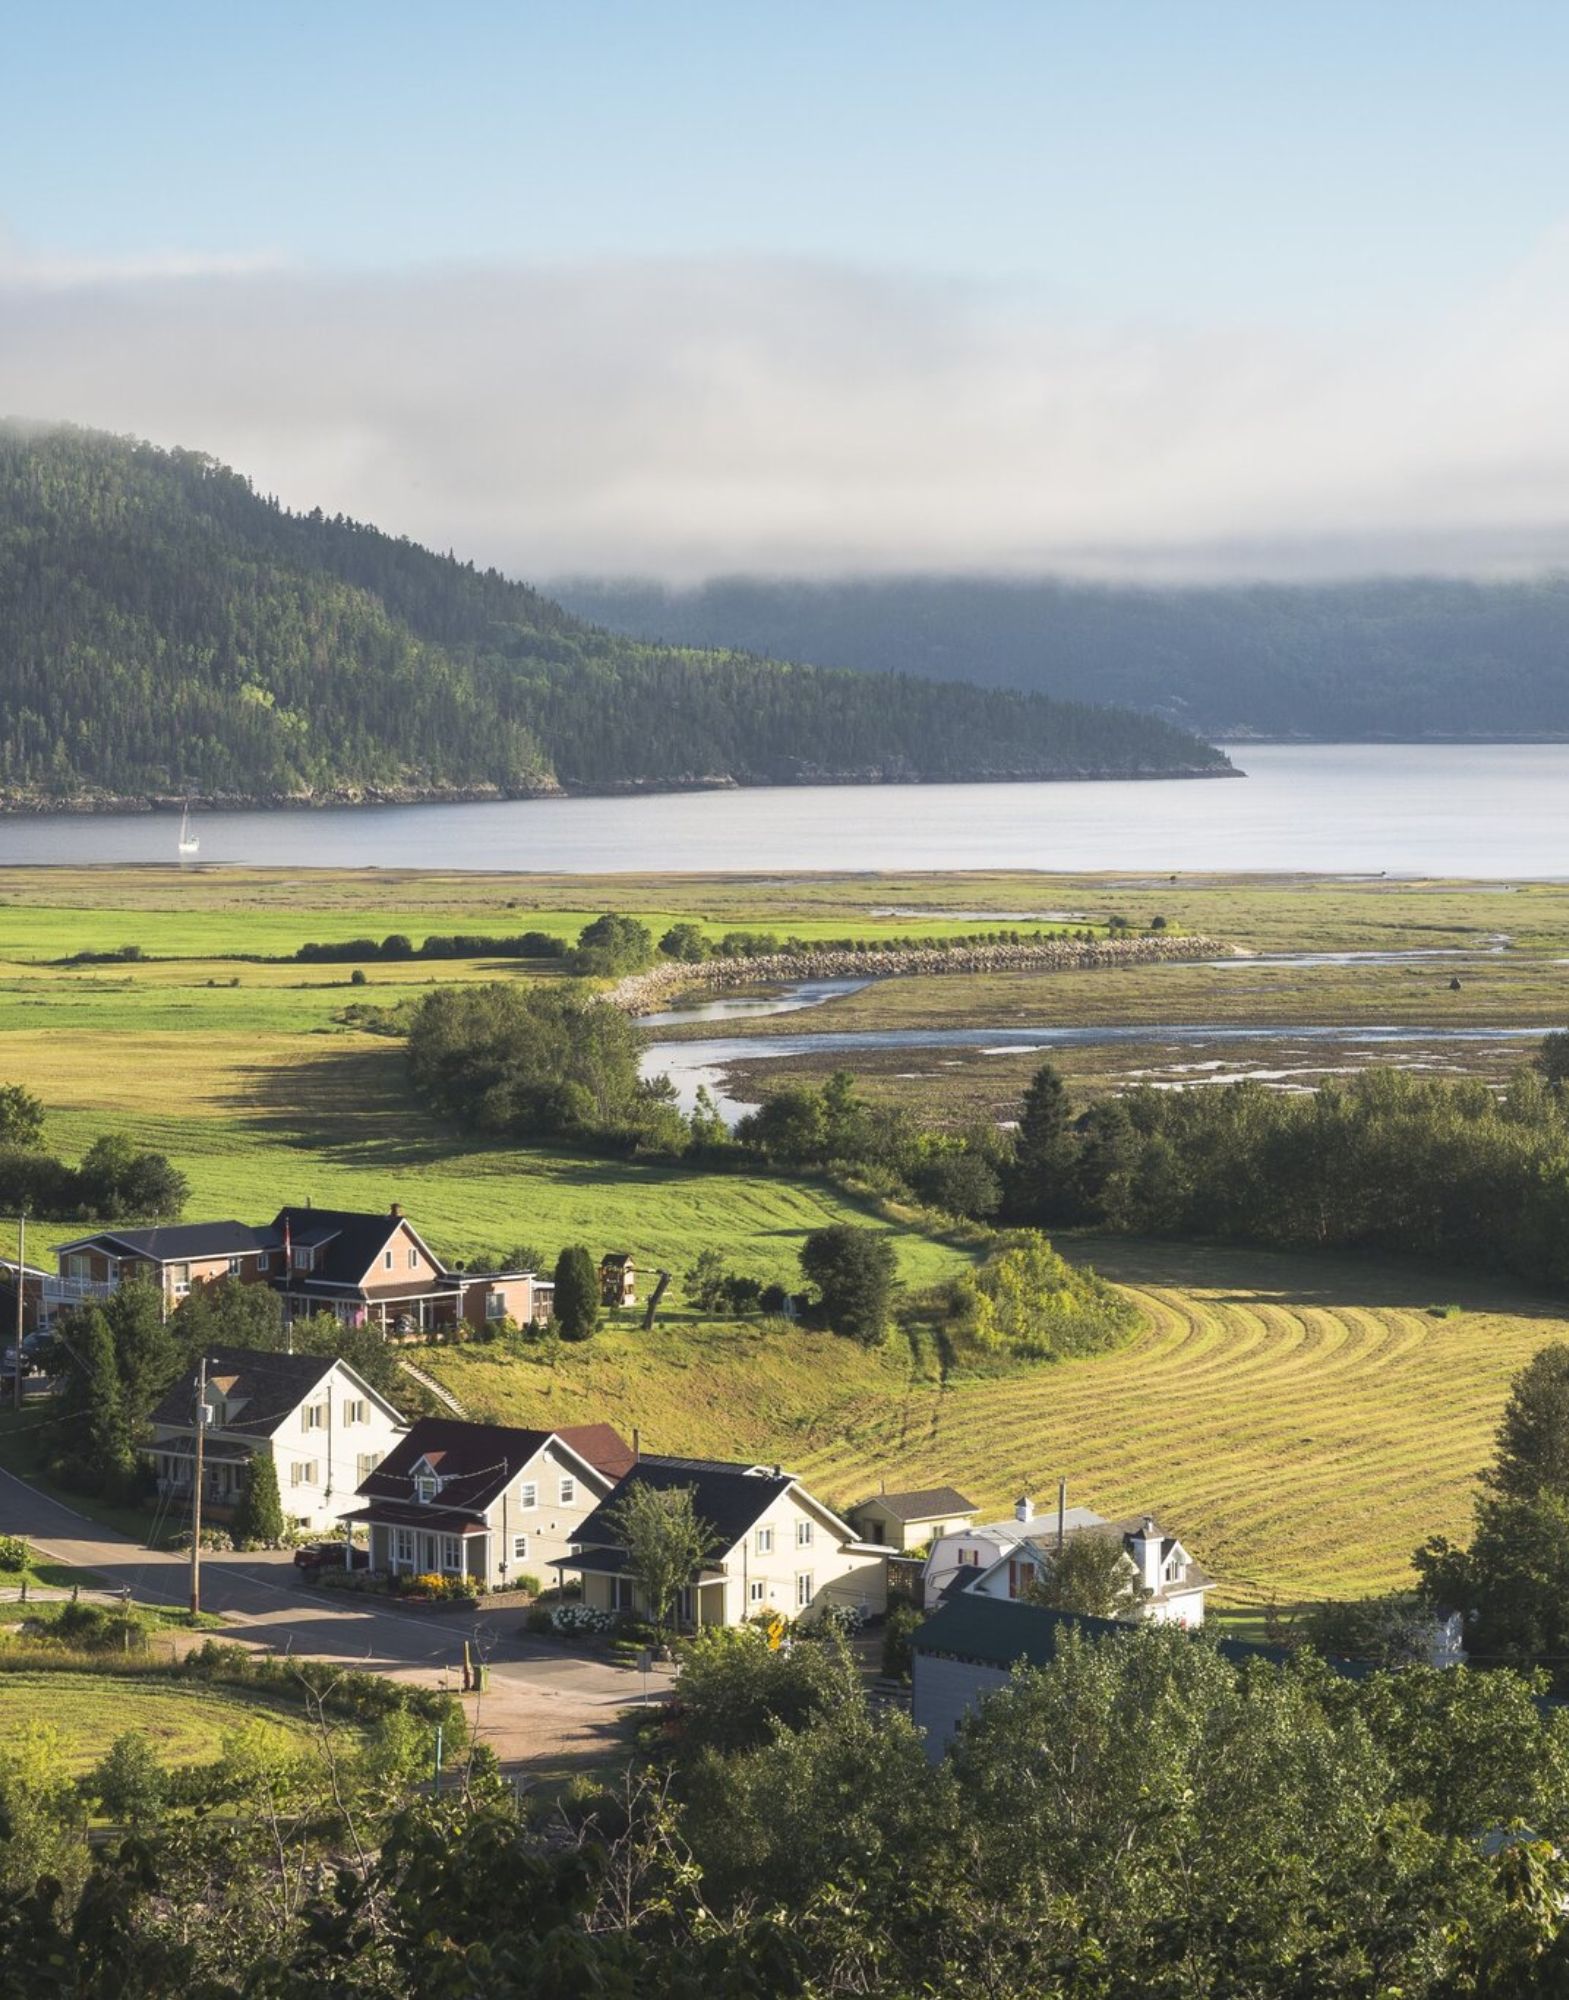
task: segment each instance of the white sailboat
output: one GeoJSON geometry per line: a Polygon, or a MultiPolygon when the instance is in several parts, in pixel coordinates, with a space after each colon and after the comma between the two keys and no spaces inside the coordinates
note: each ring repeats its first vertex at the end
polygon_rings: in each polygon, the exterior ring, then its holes
{"type": "Polygon", "coordinates": [[[196,854],[199,850],[199,838],[192,834],[190,826],[190,814],[188,801],[183,809],[178,844],[178,852],[183,856],[196,854]]]}

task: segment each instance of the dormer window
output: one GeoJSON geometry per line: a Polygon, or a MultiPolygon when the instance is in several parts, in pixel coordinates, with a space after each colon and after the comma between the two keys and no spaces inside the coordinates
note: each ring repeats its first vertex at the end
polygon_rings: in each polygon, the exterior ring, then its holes
{"type": "Polygon", "coordinates": [[[293,1266],[296,1271],[308,1271],[312,1268],[313,1252],[310,1248],[300,1248],[293,1251],[293,1266]]]}
{"type": "Polygon", "coordinates": [[[414,1482],[416,1499],[422,1504],[429,1504],[435,1500],[439,1492],[440,1483],[435,1475],[428,1473],[417,1474],[414,1482]]]}

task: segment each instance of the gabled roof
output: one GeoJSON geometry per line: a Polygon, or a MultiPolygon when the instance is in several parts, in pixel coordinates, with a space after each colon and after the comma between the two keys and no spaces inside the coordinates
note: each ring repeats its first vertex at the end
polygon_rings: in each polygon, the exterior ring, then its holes
{"type": "MultiPolygon", "coordinates": [[[[912,1649],[917,1655],[952,1658],[1007,1671],[1020,1663],[1040,1668],[1051,1664],[1070,1633],[1092,1640],[1127,1637],[1139,1630],[1162,1629],[1060,1611],[1019,1601],[993,1598],[966,1591],[951,1597],[912,1634],[912,1649]]],[[[1190,1635],[1191,1642],[1209,1644],[1234,1665],[1258,1660],[1281,1667],[1293,1657],[1288,1650],[1255,1642],[1190,1635]]],[[[1336,1659],[1329,1663],[1346,1678],[1361,1679],[1370,1671],[1365,1664],[1336,1659]]]]}
{"type": "MultiPolygon", "coordinates": [[[[1187,1563],[1182,1577],[1169,1582],[1163,1577],[1153,1595],[1155,1602],[1168,1595],[1182,1595],[1214,1587],[1214,1576],[1194,1562],[1176,1536],[1161,1536],[1161,1563],[1179,1550],[1187,1563]]],[[[1020,1537],[1012,1551],[978,1573],[981,1578],[994,1574],[1005,1560],[1016,1559],[1019,1551],[1025,1551],[1044,1565],[1049,1565],[1056,1551],[1056,1530],[1050,1523],[1032,1522],[1029,1531],[1020,1537]]],[[[1069,1538],[1085,1534],[1120,1540],[1125,1554],[1133,1562],[1133,1542],[1143,1529],[1146,1516],[1136,1516],[1120,1521],[1093,1520],[1076,1524],[1070,1522],[1065,1531],[1069,1538]]]]}
{"type": "Polygon", "coordinates": [[[857,1512],[876,1506],[901,1523],[924,1522],[962,1513],[974,1514],[977,1505],[950,1486],[916,1491],[876,1494],[861,1502],[852,1511],[857,1512]]]}
{"type": "Polygon", "coordinates": [[[291,1249],[314,1248],[319,1253],[312,1272],[308,1275],[332,1284],[355,1287],[367,1277],[394,1234],[406,1229],[438,1270],[443,1267],[405,1216],[390,1212],[375,1213],[287,1207],[280,1210],[272,1225],[270,1240],[280,1244],[287,1223],[291,1249]]]}
{"type": "Polygon", "coordinates": [[[783,1471],[729,1462],[644,1455],[573,1536],[574,1547],[619,1547],[619,1538],[609,1512],[634,1481],[661,1491],[691,1488],[695,1515],[714,1532],[713,1554],[718,1557],[736,1544],[779,1497],[797,1484],[793,1476],[783,1471]]]}
{"type": "Polygon", "coordinates": [[[272,1247],[276,1239],[272,1233],[232,1220],[161,1226],[145,1229],[107,1229],[58,1246],[56,1256],[98,1245],[114,1256],[136,1256],[160,1263],[212,1257],[251,1254],[272,1247]]]}
{"type": "Polygon", "coordinates": [[[421,1461],[427,1461],[443,1482],[436,1502],[425,1505],[425,1518],[441,1510],[476,1516],[484,1511],[554,1437],[589,1473],[608,1485],[633,1463],[631,1449],[610,1424],[599,1424],[546,1429],[528,1429],[469,1422],[453,1418],[421,1417],[358,1488],[380,1518],[380,1504],[415,1502],[414,1473],[421,1461]]]}
{"type": "MultiPolygon", "coordinates": [[[[223,1394],[226,1412],[223,1430],[260,1437],[272,1436],[336,1367],[342,1366],[358,1388],[385,1406],[392,1406],[337,1357],[252,1349],[218,1348],[208,1351],[208,1381],[223,1394]]],[[[152,1423],[182,1428],[195,1428],[198,1373],[193,1368],[171,1387],[151,1414],[152,1423]]]]}

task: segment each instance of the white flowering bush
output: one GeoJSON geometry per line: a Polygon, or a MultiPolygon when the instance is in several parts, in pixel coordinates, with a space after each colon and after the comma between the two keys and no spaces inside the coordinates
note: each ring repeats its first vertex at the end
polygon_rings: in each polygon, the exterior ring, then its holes
{"type": "Polygon", "coordinates": [[[552,1627],[558,1634],[601,1634],[611,1631],[616,1623],[616,1614],[580,1603],[567,1603],[556,1606],[551,1614],[552,1627]]]}

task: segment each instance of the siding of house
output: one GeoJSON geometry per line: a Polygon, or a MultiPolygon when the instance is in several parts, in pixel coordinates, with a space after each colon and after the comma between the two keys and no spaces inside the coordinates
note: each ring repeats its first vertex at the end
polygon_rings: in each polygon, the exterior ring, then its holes
{"type": "MultiPolygon", "coordinates": [[[[336,1364],[320,1385],[265,1438],[213,1424],[207,1430],[207,1444],[272,1456],[285,1522],[311,1532],[329,1532],[357,1507],[356,1489],[362,1477],[391,1450],[403,1430],[374,1395],[336,1364]],[[351,1418],[348,1413],[356,1404],[364,1404],[365,1418],[351,1418]],[[306,1410],[319,1411],[320,1419],[307,1424],[306,1410]]],[[[241,1484],[237,1469],[225,1469],[228,1462],[215,1452],[210,1470],[218,1505],[237,1502],[241,1484]]],[[[155,1424],[150,1452],[157,1466],[160,1445],[191,1445],[192,1433],[174,1426],[155,1424]]]]}
{"type": "Polygon", "coordinates": [[[500,1313],[522,1327],[529,1324],[534,1315],[534,1287],[531,1278],[521,1277],[505,1281],[477,1280],[466,1288],[463,1295],[462,1318],[477,1330],[485,1327],[489,1315],[486,1302],[496,1297],[501,1301],[500,1313]]]}
{"type": "Polygon", "coordinates": [[[397,1294],[431,1281],[440,1275],[435,1264],[419,1244],[407,1220],[401,1218],[391,1231],[386,1243],[361,1281],[366,1294],[372,1298],[385,1294],[397,1294]]]}
{"type": "Polygon", "coordinates": [[[912,1714],[916,1729],[922,1733],[924,1753],[933,1764],[941,1760],[962,1720],[976,1709],[983,1697],[1006,1685],[1010,1677],[1008,1669],[916,1652],[912,1664],[912,1714]]]}
{"type": "MultiPolygon", "coordinates": [[[[887,1603],[886,1559],[850,1550],[814,1509],[804,1505],[795,1490],[780,1494],[747,1532],[722,1558],[726,1571],[723,1583],[706,1584],[702,1593],[702,1621],[737,1625],[772,1610],[791,1620],[813,1617],[830,1605],[858,1608],[873,1616],[884,1614],[887,1603]],[[797,1540],[802,1525],[811,1531],[808,1543],[797,1540]],[[760,1530],[770,1545],[759,1547],[760,1530]]],[[[598,1608],[616,1608],[615,1578],[588,1572],[583,1577],[585,1603],[598,1608]]]]}
{"type": "MultiPolygon", "coordinates": [[[[485,1534],[468,1538],[467,1561],[468,1572],[482,1577],[490,1589],[514,1588],[519,1575],[530,1575],[547,1587],[558,1580],[551,1563],[568,1554],[570,1542],[583,1522],[609,1491],[613,1482],[602,1475],[589,1475],[573,1455],[552,1440],[517,1472],[504,1491],[484,1510],[485,1534]],[[563,1481],[572,1481],[572,1498],[563,1500],[563,1481]]],[[[423,1535],[447,1533],[438,1509],[432,1513],[430,1529],[414,1528],[414,1555],[400,1560],[396,1528],[372,1522],[370,1534],[371,1568],[378,1570],[426,1568],[423,1535]]],[[[439,1550],[433,1567],[443,1568],[439,1550]]]]}
{"type": "Polygon", "coordinates": [[[941,1516],[923,1520],[902,1520],[872,1501],[856,1510],[853,1521],[863,1539],[881,1541],[901,1552],[922,1546],[943,1536],[962,1532],[969,1523],[969,1514],[941,1516]]]}

